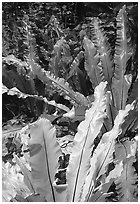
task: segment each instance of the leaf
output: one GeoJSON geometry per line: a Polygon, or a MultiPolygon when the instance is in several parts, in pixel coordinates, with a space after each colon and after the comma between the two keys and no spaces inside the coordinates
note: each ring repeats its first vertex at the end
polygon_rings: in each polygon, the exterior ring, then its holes
{"type": "Polygon", "coordinates": [[[59,68],[58,66],[60,62],[61,56],[61,52],[63,48],[62,49],[63,44],[65,41],[64,37],[63,37],[59,40],[58,40],[54,46],[54,49],[52,54],[54,55],[51,59],[49,65],[49,66],[51,70],[51,72],[53,72],[57,78],[59,75],[59,68]]]}
{"type": "Polygon", "coordinates": [[[82,189],[82,187],[85,181],[88,170],[90,166],[90,158],[93,146],[94,139],[97,137],[100,131],[103,124],[103,121],[106,115],[105,113],[106,105],[106,99],[105,92],[106,82],[101,82],[99,86],[96,87],[94,95],[96,100],[92,103],[92,107],[88,110],[86,111],[85,120],[81,122],[79,126],[78,127],[78,131],[74,138],[72,154],[70,155],[70,159],[67,171],[68,196],[68,202],[70,202],[79,201],[80,193],[82,189]]]}
{"type": "Polygon", "coordinates": [[[79,92],[85,95],[87,95],[88,92],[87,87],[86,80],[85,76],[83,72],[80,68],[81,63],[80,65],[81,60],[84,58],[84,52],[82,51],[80,51],[74,59],[70,67],[70,71],[69,72],[67,75],[66,79],[68,82],[71,78],[74,83],[76,79],[78,82],[76,83],[79,83],[79,87],[76,86],[76,88],[79,88],[79,92]]]}
{"type": "Polygon", "coordinates": [[[133,140],[135,141],[129,141],[127,140],[120,143],[117,143],[115,146],[115,159],[117,162],[125,160],[125,159],[130,157],[133,156],[134,158],[138,149],[138,146],[137,141],[133,140]]]}
{"type": "Polygon", "coordinates": [[[95,46],[93,42],[86,37],[84,37],[83,42],[83,46],[85,50],[85,68],[86,70],[93,87],[94,88],[102,81],[104,81],[104,77],[102,67],[100,63],[99,62],[99,54],[98,54],[95,46]]]}
{"type": "Polygon", "coordinates": [[[138,201],[137,196],[137,176],[134,167],[132,166],[135,161],[135,159],[132,155],[131,157],[127,158],[123,161],[124,166],[123,171],[120,177],[115,180],[116,188],[118,194],[119,200],[119,202],[136,202],[138,201]]]}
{"type": "Polygon", "coordinates": [[[45,71],[40,65],[36,63],[32,60],[28,60],[29,65],[31,68],[34,76],[37,76],[44,84],[49,83],[61,94],[67,95],[69,98],[78,104],[87,106],[88,104],[87,98],[83,95],[77,92],[74,92],[71,87],[70,87],[68,82],[67,82],[62,78],[57,78],[52,74],[48,71],[45,71]]]}
{"type": "Polygon", "coordinates": [[[134,100],[138,100],[138,80],[136,80],[136,81],[132,83],[132,88],[129,98],[128,96],[127,104],[129,104],[133,102],[134,100]]]}
{"type": "Polygon", "coordinates": [[[18,194],[24,198],[31,194],[30,190],[28,188],[24,183],[23,176],[19,171],[19,169],[18,165],[16,165],[12,166],[8,161],[5,165],[3,162],[2,167],[3,167],[2,172],[2,192],[3,200],[8,202],[18,194]]]}
{"type": "Polygon", "coordinates": [[[74,105],[71,110],[68,112],[64,114],[63,113],[63,117],[67,117],[73,119],[75,116],[75,110],[74,105]]]}
{"type": "Polygon", "coordinates": [[[121,78],[121,75],[119,80],[117,80],[114,78],[113,77],[112,88],[113,95],[115,106],[117,109],[118,110],[124,109],[124,107],[125,107],[128,96],[128,91],[131,85],[132,77],[131,73],[130,75],[124,75],[123,77],[123,73],[121,78]]]}
{"type": "Polygon", "coordinates": [[[118,110],[126,108],[125,107],[128,95],[128,91],[130,87],[132,79],[132,76],[130,75],[125,75],[127,64],[128,61],[132,55],[132,50],[130,44],[130,38],[128,34],[127,21],[127,13],[124,5],[122,9],[120,10],[116,19],[117,23],[117,38],[116,42],[114,60],[115,64],[115,68],[114,75],[112,81],[112,87],[114,102],[118,110]]]}
{"type": "Polygon", "coordinates": [[[127,132],[129,131],[133,132],[134,131],[138,128],[138,113],[135,109],[131,111],[130,110],[129,116],[126,117],[125,121],[122,126],[122,132],[120,136],[119,135],[119,139],[121,139],[125,138],[126,135],[127,137],[127,132]]]}
{"type": "Polygon", "coordinates": [[[67,184],[56,185],[54,181],[53,187],[54,185],[55,191],[56,189],[57,202],[67,202],[67,184]]]}
{"type": "Polygon", "coordinates": [[[106,202],[105,198],[110,195],[108,194],[110,193],[107,193],[110,187],[114,180],[120,176],[123,170],[123,164],[121,160],[119,163],[115,165],[115,167],[104,180],[104,181],[96,192],[92,194],[89,200],[89,202],[106,202]]]}
{"type": "Polygon", "coordinates": [[[101,29],[99,24],[101,24],[101,23],[98,18],[95,18],[93,22],[94,29],[93,30],[93,41],[97,47],[97,51],[99,52],[99,56],[101,61],[101,64],[103,69],[102,69],[104,76],[105,80],[108,81],[108,84],[111,85],[112,79],[114,68],[114,66],[111,54],[111,46],[109,44],[105,35],[101,29]]]}
{"type": "Polygon", "coordinates": [[[26,198],[25,202],[47,202],[47,200],[43,197],[38,194],[33,194],[27,197],[26,198]]]}
{"type": "Polygon", "coordinates": [[[68,75],[67,80],[69,79],[74,75],[76,75],[74,74],[78,71],[76,70],[79,69],[78,67],[80,63],[80,61],[83,57],[84,55],[83,51],[80,51],[75,58],[72,63],[70,67],[70,70],[68,75]]]}
{"type": "Polygon", "coordinates": [[[85,114],[87,107],[83,106],[79,106],[75,107],[75,116],[73,120],[74,121],[81,121],[85,119],[85,114]]]}
{"type": "Polygon", "coordinates": [[[15,87],[11,88],[13,89],[8,89],[7,87],[3,85],[2,90],[3,95],[4,93],[8,93],[7,94],[12,96],[17,95],[18,98],[24,98],[22,99],[29,97],[34,98],[38,100],[41,100],[50,105],[54,106],[67,112],[71,111],[69,109],[69,108],[62,104],[57,104],[54,100],[50,101],[48,101],[46,97],[36,95],[32,95],[24,93],[23,93],[20,91],[15,87]]]}
{"type": "Polygon", "coordinates": [[[22,162],[20,159],[21,158],[18,158],[15,154],[14,158],[16,162],[19,166],[24,176],[24,182],[27,186],[29,189],[31,193],[35,193],[34,184],[32,182],[31,177],[31,173],[27,168],[22,162]]]}
{"type": "Polygon", "coordinates": [[[2,61],[5,62],[10,65],[13,64],[14,64],[18,65],[22,67],[23,66],[27,66],[26,62],[22,61],[14,56],[15,55],[9,55],[7,56],[2,58],[2,61]]]}
{"type": "Polygon", "coordinates": [[[53,184],[55,176],[58,166],[58,160],[60,156],[62,153],[59,144],[57,143],[56,136],[56,131],[55,129],[47,119],[40,119],[36,122],[34,124],[31,128],[31,138],[29,142],[29,146],[33,148],[31,148],[30,157],[30,164],[32,169],[31,174],[32,172],[32,182],[34,183],[34,187],[37,193],[38,193],[42,196],[45,196],[45,199],[49,202],[57,201],[56,200],[55,193],[55,189],[53,188],[53,184]],[[42,145],[41,146],[42,147],[40,150],[40,146],[39,146],[40,151],[37,151],[36,146],[36,145],[42,145]],[[36,150],[33,155],[32,153],[35,147],[36,150]]]}
{"type": "Polygon", "coordinates": [[[133,104],[126,106],[125,110],[120,110],[114,122],[114,125],[111,131],[105,133],[102,137],[99,144],[98,145],[94,152],[92,157],[90,161],[90,167],[83,189],[82,201],[84,200],[88,200],[90,197],[96,185],[96,182],[99,177],[105,173],[110,162],[111,163],[113,160],[113,153],[115,150],[115,140],[121,132],[121,130],[120,125],[124,122],[124,118],[128,115],[128,113],[132,108],[133,110],[133,104]]]}
{"type": "Polygon", "coordinates": [[[29,196],[25,198],[21,197],[23,196],[17,195],[12,199],[10,200],[13,202],[47,202],[46,199],[38,194],[31,194],[33,195],[29,195],[29,196]]]}
{"type": "MultiPolygon", "coordinates": [[[[2,74],[3,76],[2,81],[3,79],[3,84],[7,86],[9,88],[11,88],[15,86],[21,91],[25,93],[31,94],[35,94],[36,92],[34,81],[31,79],[26,79],[28,78],[18,73],[18,66],[16,66],[17,68],[17,70],[12,67],[11,67],[10,71],[7,67],[3,66],[2,74]]],[[[28,99],[27,101],[29,109],[33,112],[31,113],[35,113],[33,106],[34,106],[35,102],[33,99],[29,98],[28,99]]],[[[23,68],[23,67],[24,66],[20,67],[23,68]]],[[[17,60],[18,62],[18,59],[17,60]]]]}

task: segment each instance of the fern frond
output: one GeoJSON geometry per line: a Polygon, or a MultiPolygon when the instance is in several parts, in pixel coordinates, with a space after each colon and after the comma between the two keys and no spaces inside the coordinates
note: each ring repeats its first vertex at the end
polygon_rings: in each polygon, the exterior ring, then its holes
{"type": "Polygon", "coordinates": [[[98,135],[100,131],[103,124],[103,121],[106,115],[105,113],[106,105],[106,97],[105,92],[106,82],[102,82],[96,87],[94,95],[96,100],[92,103],[92,107],[90,109],[86,111],[85,120],[81,122],[79,126],[78,127],[78,131],[74,139],[74,144],[68,167],[67,172],[68,193],[68,201],[79,201],[81,194],[82,187],[85,181],[88,170],[90,166],[90,162],[89,164],[92,149],[94,140],[98,135]]]}
{"type": "Polygon", "coordinates": [[[93,193],[89,200],[89,202],[106,202],[106,198],[111,194],[114,192],[112,192],[108,193],[108,191],[110,187],[114,181],[114,180],[120,176],[121,176],[121,174],[123,170],[123,164],[121,160],[120,162],[115,165],[115,167],[104,180],[99,187],[98,186],[96,190],[95,188],[95,193],[93,193]]]}
{"type": "Polygon", "coordinates": [[[114,102],[118,110],[123,109],[124,109],[128,95],[128,91],[130,87],[132,79],[132,76],[130,75],[125,75],[125,72],[127,67],[127,63],[130,58],[132,55],[132,51],[130,43],[131,38],[130,37],[128,33],[127,22],[127,14],[125,6],[122,6],[124,7],[120,10],[116,19],[117,23],[117,38],[116,42],[114,60],[115,64],[115,68],[114,75],[112,81],[112,86],[114,102]]]}
{"type": "Polygon", "coordinates": [[[56,132],[55,127],[53,127],[49,120],[42,118],[37,121],[32,125],[30,135],[31,135],[31,139],[29,140],[30,154],[30,163],[32,171],[31,170],[32,178],[32,182],[34,183],[34,187],[37,193],[45,197],[48,202],[54,201],[53,202],[57,201],[55,190],[53,186],[53,184],[55,177],[56,172],[58,169],[59,164],[58,163],[59,158],[62,154],[62,152],[58,143],[56,139],[56,132]]]}
{"type": "Polygon", "coordinates": [[[53,85],[53,87],[57,88],[57,91],[61,94],[67,95],[69,98],[78,104],[88,106],[88,101],[85,96],[77,92],[74,92],[71,87],[70,87],[68,82],[67,82],[62,78],[57,78],[52,74],[48,71],[45,71],[40,65],[36,63],[32,60],[30,60],[32,59],[28,60],[29,66],[31,67],[33,75],[38,77],[44,84],[48,83],[48,82],[53,85]]]}
{"type": "Polygon", "coordinates": [[[24,182],[27,186],[29,188],[30,192],[35,194],[36,193],[34,188],[34,184],[32,183],[31,174],[30,170],[29,170],[17,155],[14,155],[14,159],[19,166],[24,176],[24,182]]]}
{"type": "Polygon", "coordinates": [[[101,29],[99,24],[101,23],[98,18],[94,18],[93,23],[93,29],[91,30],[93,35],[92,38],[92,40],[97,48],[99,55],[101,61],[102,69],[104,76],[105,80],[108,81],[109,85],[111,85],[112,79],[114,68],[113,60],[111,54],[111,47],[108,42],[107,39],[107,38],[104,33],[101,29]]]}
{"type": "Polygon", "coordinates": [[[62,46],[65,41],[64,37],[63,37],[59,40],[58,40],[54,46],[54,49],[52,53],[53,56],[50,60],[49,67],[51,72],[54,73],[54,74],[57,78],[59,75],[59,69],[58,65],[60,62],[61,56],[62,46]]]}
{"type": "Polygon", "coordinates": [[[119,202],[136,202],[137,200],[137,176],[136,171],[133,165],[133,164],[136,160],[136,156],[138,149],[138,142],[135,140],[130,140],[132,141],[127,140],[121,143],[117,143],[115,147],[115,159],[117,162],[122,161],[123,163],[123,169],[122,173],[120,177],[116,178],[115,182],[116,186],[116,190],[118,194],[118,198],[119,202]]]}
{"type": "Polygon", "coordinates": [[[24,65],[26,68],[27,64],[26,62],[21,60],[17,58],[13,55],[9,55],[5,57],[2,57],[2,61],[5,62],[10,65],[13,64],[23,67],[24,65]]]}
{"type": "Polygon", "coordinates": [[[78,65],[79,67],[80,61],[84,56],[84,52],[82,51],[80,51],[74,59],[70,67],[70,69],[69,73],[67,77],[67,80],[71,78],[72,76],[76,74],[78,68],[79,71],[78,65]]]}
{"type": "Polygon", "coordinates": [[[137,199],[137,178],[138,180],[133,164],[135,161],[135,157],[131,156],[131,157],[124,159],[123,164],[124,166],[123,171],[120,177],[115,180],[116,188],[118,194],[118,198],[119,202],[135,202],[139,201],[137,199]]]}
{"type": "Polygon", "coordinates": [[[121,131],[120,125],[124,122],[124,118],[128,115],[128,113],[132,108],[133,110],[133,104],[131,105],[127,105],[125,109],[126,110],[120,110],[114,122],[114,125],[111,131],[108,132],[103,135],[101,140],[94,152],[90,162],[91,164],[91,166],[89,170],[89,173],[86,179],[85,184],[83,188],[84,195],[86,196],[86,200],[90,200],[89,199],[93,192],[96,185],[97,180],[101,175],[105,174],[106,170],[106,169],[108,166],[113,160],[113,153],[115,150],[115,139],[117,138],[121,131]]]}
{"type": "Polygon", "coordinates": [[[98,55],[97,50],[93,42],[86,37],[84,37],[83,42],[83,46],[85,50],[85,68],[86,70],[93,87],[93,90],[101,81],[105,81],[102,68],[99,57],[99,53],[98,55]]]}
{"type": "Polygon", "coordinates": [[[18,98],[22,98],[24,99],[29,97],[39,100],[41,100],[48,104],[56,107],[67,112],[71,111],[69,109],[69,108],[62,104],[57,104],[54,100],[52,101],[48,101],[46,97],[36,95],[32,95],[24,93],[20,91],[15,87],[11,88],[13,89],[8,89],[7,87],[3,85],[2,90],[3,95],[5,93],[7,93],[9,95],[14,96],[12,95],[17,95],[18,98]]]}

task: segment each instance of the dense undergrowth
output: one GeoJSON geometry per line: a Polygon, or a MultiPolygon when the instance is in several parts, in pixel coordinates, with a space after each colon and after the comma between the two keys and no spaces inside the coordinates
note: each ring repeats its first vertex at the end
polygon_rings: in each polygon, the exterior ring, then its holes
{"type": "Polygon", "coordinates": [[[14,4],[6,3],[2,5],[5,9],[3,16],[3,56],[2,60],[3,100],[3,131],[2,144],[3,150],[2,154],[3,164],[3,201],[24,202],[133,202],[138,200],[138,166],[137,121],[138,102],[137,91],[138,86],[137,69],[138,64],[137,53],[137,33],[136,19],[137,5],[127,4],[116,7],[111,15],[104,13],[99,5],[100,14],[86,17],[80,22],[78,16],[74,16],[77,25],[71,24],[63,20],[63,15],[73,14],[64,3],[62,11],[56,3],[20,4],[29,5],[29,9],[25,8],[21,15],[17,15],[12,26],[6,12],[14,4]],[[49,8],[47,12],[54,10],[55,12],[48,15],[44,11],[45,6],[49,8]],[[53,14],[57,12],[57,17],[53,14]]]}

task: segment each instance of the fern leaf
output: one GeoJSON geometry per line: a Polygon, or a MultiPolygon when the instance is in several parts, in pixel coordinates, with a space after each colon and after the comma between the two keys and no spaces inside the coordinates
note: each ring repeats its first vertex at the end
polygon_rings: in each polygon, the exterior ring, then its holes
{"type": "Polygon", "coordinates": [[[15,87],[11,88],[13,89],[8,89],[7,87],[3,85],[2,90],[3,95],[4,93],[8,93],[7,94],[12,96],[14,95],[17,95],[18,98],[25,98],[29,97],[39,100],[41,100],[48,104],[56,107],[67,112],[71,111],[69,109],[69,108],[62,104],[57,104],[54,100],[50,101],[48,101],[46,97],[36,95],[32,95],[23,93],[20,91],[15,87]]]}
{"type": "Polygon", "coordinates": [[[102,81],[104,81],[104,77],[102,67],[100,63],[99,56],[95,47],[94,43],[86,37],[84,37],[83,42],[83,46],[85,50],[85,68],[92,84],[93,88],[94,88],[102,81]]]}
{"type": "MultiPolygon", "coordinates": [[[[4,60],[7,60],[10,64],[11,60],[13,64],[15,60],[16,62],[16,63],[21,65],[23,63],[22,67],[24,64],[29,70],[30,68],[30,74],[29,72],[30,79],[35,77],[36,75],[44,84],[48,83],[51,84],[56,88],[57,88],[60,93],[60,94],[64,94],[68,96],[70,99],[78,104],[88,106],[88,100],[81,94],[77,92],[74,92],[67,82],[62,78],[57,78],[52,74],[48,71],[45,71],[39,64],[35,63],[33,56],[29,54],[29,57],[27,59],[27,63],[25,63],[19,60],[13,56],[9,56],[8,58],[4,58],[4,60]]],[[[27,91],[23,92],[26,93],[26,92],[27,91]]],[[[19,84],[21,84],[20,82],[19,84]]],[[[31,83],[31,80],[30,81],[31,83]]]]}
{"type": "Polygon", "coordinates": [[[3,57],[2,60],[4,62],[5,62],[10,65],[13,64],[23,67],[24,65],[26,68],[27,64],[25,61],[22,61],[14,56],[15,55],[8,55],[7,57],[3,57]]]}
{"type": "Polygon", "coordinates": [[[136,80],[136,81],[132,83],[132,89],[129,97],[128,98],[127,103],[129,104],[133,102],[134,100],[138,100],[138,80],[136,80]]]}
{"type": "MultiPolygon", "coordinates": [[[[125,137],[126,135],[127,137],[127,132],[129,131],[134,132],[138,127],[138,112],[134,109],[132,112],[131,110],[129,116],[127,116],[125,121],[122,126],[122,133],[119,137],[119,139],[124,139],[125,137]]],[[[131,135],[130,136],[131,138],[131,135]]]]}
{"type": "Polygon", "coordinates": [[[95,18],[94,22],[93,23],[94,27],[93,32],[93,41],[97,47],[98,53],[99,51],[99,55],[101,62],[101,64],[103,69],[102,69],[104,76],[105,80],[109,82],[108,83],[110,86],[111,84],[114,68],[114,66],[111,54],[111,49],[109,44],[105,35],[101,29],[99,25],[99,23],[100,23],[98,18],[95,18]]]}
{"type": "Polygon", "coordinates": [[[39,64],[36,63],[32,60],[28,60],[29,65],[30,65],[33,72],[35,76],[37,76],[44,84],[50,82],[56,89],[57,87],[57,91],[61,93],[59,94],[64,94],[66,95],[72,100],[78,104],[88,106],[88,101],[85,96],[77,92],[74,92],[71,87],[70,87],[68,82],[67,82],[62,78],[57,78],[52,74],[48,71],[46,71],[42,68],[41,68],[39,64]]]}
{"type": "Polygon", "coordinates": [[[120,202],[136,202],[137,200],[137,195],[136,197],[137,189],[137,175],[134,168],[133,163],[137,160],[135,159],[138,149],[138,144],[136,140],[130,141],[127,140],[123,142],[116,145],[115,154],[116,161],[123,161],[123,171],[120,177],[117,178],[115,182],[116,186],[116,189],[118,194],[118,198],[120,202]]]}
{"type": "Polygon", "coordinates": [[[23,175],[19,173],[19,167],[16,163],[16,165],[12,165],[8,162],[4,164],[3,162],[2,167],[2,172],[3,176],[2,185],[2,191],[3,201],[4,201],[8,202],[18,194],[24,198],[30,195],[31,193],[29,189],[25,184],[23,179],[24,179],[23,175]]]}
{"type": "Polygon", "coordinates": [[[123,6],[123,8],[119,11],[116,21],[117,19],[117,38],[116,42],[114,60],[115,64],[115,68],[114,75],[112,81],[112,86],[114,102],[118,110],[123,109],[124,109],[128,95],[128,91],[130,87],[132,79],[132,76],[130,75],[125,75],[126,67],[127,67],[127,63],[129,59],[132,55],[132,50],[130,44],[130,39],[127,28],[127,13],[125,9],[125,6],[123,6]]]}
{"type": "Polygon", "coordinates": [[[114,180],[120,176],[121,176],[121,174],[123,170],[123,164],[121,160],[120,162],[115,165],[115,167],[109,174],[105,179],[103,183],[99,186],[95,193],[93,193],[89,200],[89,202],[106,202],[106,199],[105,201],[106,197],[107,197],[111,194],[109,193],[107,193],[110,187],[114,180]]]}
{"type": "Polygon", "coordinates": [[[58,65],[60,61],[61,57],[62,46],[65,41],[64,37],[61,38],[61,39],[57,41],[58,42],[54,45],[54,49],[52,54],[55,55],[50,59],[49,68],[50,66],[50,70],[57,78],[59,75],[59,69],[58,65]]]}
{"type": "Polygon", "coordinates": [[[121,175],[115,182],[117,186],[116,187],[118,195],[119,202],[135,202],[139,201],[137,199],[137,176],[135,170],[135,168],[133,166],[133,162],[135,162],[135,158],[132,156],[128,158],[127,158],[123,161],[124,167],[123,171],[121,175]]]}
{"type": "Polygon", "coordinates": [[[117,109],[117,110],[124,109],[124,107],[125,107],[128,96],[128,91],[131,85],[132,80],[132,76],[131,74],[129,75],[125,75],[119,78],[121,79],[117,80],[114,78],[113,77],[112,88],[114,103],[116,104],[114,104],[117,109]]]}
{"type": "MultiPolygon", "coordinates": [[[[133,104],[131,105],[127,105],[125,109],[126,110],[120,110],[114,122],[114,125],[111,131],[108,132],[103,135],[101,140],[94,152],[90,162],[90,167],[88,175],[86,179],[85,184],[83,188],[83,193],[86,197],[87,194],[87,200],[90,197],[96,185],[96,182],[99,177],[105,173],[109,163],[111,163],[113,160],[113,153],[115,150],[115,139],[117,138],[121,131],[120,125],[124,122],[124,118],[128,115],[128,113],[132,108],[133,110],[133,104]]],[[[84,197],[83,199],[85,199],[84,197]]]]}
{"type": "Polygon", "coordinates": [[[138,147],[137,141],[133,140],[135,141],[129,141],[127,140],[120,143],[117,143],[115,146],[115,159],[117,162],[125,160],[127,158],[132,156],[135,157],[138,147]]]}
{"type": "Polygon", "coordinates": [[[68,201],[72,202],[77,201],[79,201],[80,193],[86,177],[88,170],[90,166],[90,162],[89,164],[92,149],[94,140],[97,136],[98,135],[103,124],[104,117],[106,116],[105,112],[106,106],[106,101],[105,90],[106,82],[101,82],[99,86],[96,87],[94,97],[95,95],[95,100],[92,104],[92,107],[88,110],[86,111],[85,120],[81,122],[79,126],[78,127],[78,131],[74,139],[74,144],[72,154],[70,155],[70,159],[67,171],[68,194],[68,201]]]}
{"type": "Polygon", "coordinates": [[[78,67],[81,59],[85,56],[84,55],[83,51],[80,51],[75,58],[72,63],[70,67],[70,71],[68,75],[67,80],[71,78],[72,76],[76,74],[77,70],[78,69],[80,69],[78,67]]]}
{"type": "Polygon", "coordinates": [[[38,193],[43,196],[45,196],[46,200],[49,202],[53,201],[54,203],[56,201],[55,194],[55,188],[54,190],[53,183],[55,178],[55,174],[57,170],[58,166],[58,160],[60,156],[62,153],[59,144],[57,143],[55,129],[48,120],[44,119],[39,119],[31,128],[31,138],[29,142],[30,150],[30,163],[32,170],[32,182],[34,183],[34,187],[37,193],[38,193]]]}
{"type": "Polygon", "coordinates": [[[22,172],[24,176],[24,182],[27,186],[29,188],[30,192],[35,194],[36,193],[34,188],[34,184],[32,183],[31,176],[31,172],[30,172],[28,168],[27,170],[27,168],[22,162],[19,157],[15,155],[14,158],[17,164],[19,165],[22,172]]]}

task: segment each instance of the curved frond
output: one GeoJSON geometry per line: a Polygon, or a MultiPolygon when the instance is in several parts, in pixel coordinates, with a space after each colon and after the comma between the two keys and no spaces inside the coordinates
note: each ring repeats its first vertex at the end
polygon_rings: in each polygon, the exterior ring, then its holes
{"type": "Polygon", "coordinates": [[[68,61],[71,61],[70,49],[68,45],[67,43],[66,45],[66,41],[63,36],[60,40],[58,40],[54,46],[54,49],[53,50],[51,60],[50,58],[49,68],[52,73],[54,73],[55,76],[58,77],[60,76],[60,61],[61,61],[63,57],[62,55],[64,55],[65,59],[66,57],[68,61]]]}
{"type": "Polygon", "coordinates": [[[133,165],[133,162],[135,162],[135,158],[132,156],[130,157],[125,159],[123,162],[124,168],[123,166],[123,171],[120,177],[115,180],[116,188],[118,194],[118,198],[119,202],[137,202],[137,179],[138,179],[136,174],[135,169],[133,165]]]}
{"type": "Polygon", "coordinates": [[[99,57],[99,54],[98,54],[95,46],[93,42],[86,37],[84,37],[83,42],[83,46],[85,50],[85,68],[86,70],[93,87],[94,89],[101,81],[105,81],[102,68],[99,57]]]}
{"type": "Polygon", "coordinates": [[[115,106],[116,106],[118,110],[123,109],[124,109],[128,95],[128,91],[130,87],[132,79],[132,76],[130,75],[125,75],[126,70],[128,61],[132,55],[132,51],[130,43],[131,41],[131,39],[128,33],[127,17],[127,13],[124,5],[123,8],[120,10],[116,19],[117,21],[117,38],[116,42],[114,60],[115,64],[115,68],[114,75],[112,81],[113,99],[114,97],[115,106]]]}
{"type": "Polygon", "coordinates": [[[56,132],[55,127],[52,126],[49,120],[45,119],[41,118],[43,119],[40,119],[32,125],[30,135],[31,135],[31,139],[29,140],[30,154],[30,163],[32,171],[31,170],[32,178],[32,182],[34,183],[34,187],[36,191],[36,192],[45,197],[48,202],[56,202],[55,191],[53,184],[55,177],[56,172],[58,168],[58,162],[59,158],[62,154],[60,147],[56,139],[56,132]]]}
{"type": "Polygon", "coordinates": [[[67,75],[67,80],[71,78],[72,76],[76,74],[77,70],[78,69],[80,69],[78,67],[81,59],[85,56],[84,55],[83,51],[80,51],[74,59],[70,67],[70,70],[68,76],[67,75]]]}
{"type": "Polygon", "coordinates": [[[15,87],[11,88],[13,89],[8,89],[7,87],[3,85],[2,90],[3,95],[4,93],[8,93],[7,94],[12,96],[14,95],[17,95],[18,98],[24,98],[22,99],[27,98],[29,97],[34,98],[38,100],[41,100],[48,104],[56,107],[67,112],[71,111],[69,109],[69,108],[62,104],[57,104],[54,100],[50,101],[48,101],[46,97],[35,95],[27,94],[20,91],[15,87]]]}
{"type": "Polygon", "coordinates": [[[67,95],[69,98],[78,104],[88,106],[88,101],[85,96],[77,92],[74,92],[71,87],[70,87],[68,82],[67,82],[62,78],[57,78],[52,74],[48,71],[45,71],[40,65],[36,63],[32,60],[28,60],[28,63],[31,68],[33,75],[38,77],[44,84],[49,83],[54,87],[58,89],[56,90],[61,94],[67,95]]]}
{"type": "Polygon", "coordinates": [[[86,111],[85,120],[80,123],[77,134],[75,135],[73,148],[72,153],[70,156],[70,159],[67,171],[68,194],[68,202],[70,202],[79,201],[79,200],[81,196],[81,191],[85,181],[88,171],[90,167],[90,158],[93,146],[94,140],[98,135],[100,131],[103,124],[103,121],[106,115],[105,113],[106,105],[106,99],[105,92],[106,82],[101,82],[99,86],[96,87],[94,95],[96,100],[92,103],[92,107],[88,110],[86,111]]]}
{"type": "Polygon", "coordinates": [[[110,187],[114,181],[114,180],[120,176],[121,176],[121,174],[123,170],[123,164],[121,160],[120,162],[115,165],[115,167],[104,180],[100,186],[98,187],[97,188],[95,193],[93,193],[89,200],[89,202],[106,202],[106,198],[111,194],[114,192],[112,192],[108,193],[108,191],[110,187]]]}
{"type": "Polygon", "coordinates": [[[115,149],[115,157],[116,161],[122,161],[123,163],[123,170],[121,176],[117,177],[115,181],[116,186],[116,190],[118,194],[118,198],[119,202],[136,202],[137,200],[137,176],[136,171],[133,165],[133,164],[136,160],[136,156],[138,149],[138,144],[136,140],[130,141],[127,140],[123,142],[116,144],[115,149]]]}
{"type": "Polygon", "coordinates": [[[111,54],[111,47],[108,42],[107,39],[107,38],[104,33],[101,29],[99,23],[100,25],[100,22],[98,18],[95,18],[93,22],[93,27],[92,31],[93,37],[93,41],[95,44],[97,48],[98,53],[99,51],[99,56],[101,61],[102,69],[104,76],[105,80],[108,81],[109,85],[111,85],[114,68],[114,65],[113,60],[111,54]]]}
{"type": "Polygon", "coordinates": [[[117,138],[121,131],[121,125],[124,121],[124,119],[128,114],[128,113],[132,108],[133,110],[133,104],[131,105],[127,105],[125,109],[126,110],[120,110],[114,122],[114,125],[111,131],[108,132],[103,135],[101,140],[94,152],[90,162],[90,167],[89,172],[85,181],[85,184],[83,188],[83,196],[84,194],[83,201],[84,199],[88,201],[93,192],[96,185],[97,179],[102,175],[104,175],[109,164],[110,163],[113,161],[113,153],[115,150],[115,139],[117,138]]]}

